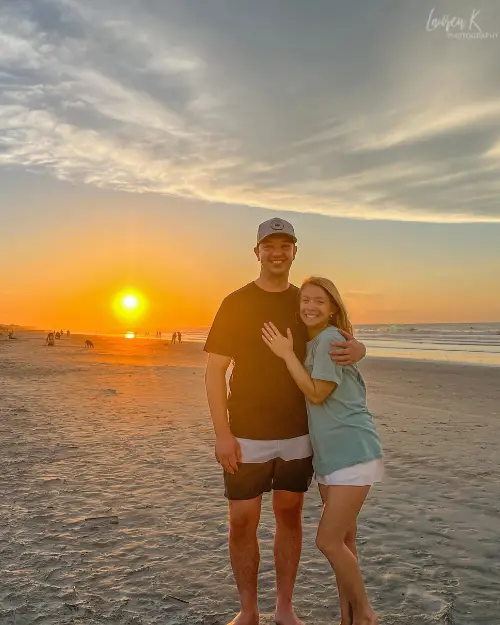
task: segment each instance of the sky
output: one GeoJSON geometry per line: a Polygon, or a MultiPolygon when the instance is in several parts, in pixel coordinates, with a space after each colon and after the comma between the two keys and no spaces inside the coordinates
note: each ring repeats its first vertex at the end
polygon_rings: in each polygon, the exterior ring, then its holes
{"type": "Polygon", "coordinates": [[[253,252],[258,223],[276,215],[293,222],[298,238],[298,253],[290,277],[297,285],[310,274],[331,277],[344,295],[355,324],[500,321],[500,4],[495,0],[438,2],[430,1],[361,0],[355,3],[322,0],[2,0],[0,10],[0,323],[92,331],[122,330],[131,323],[113,314],[115,294],[133,290],[148,304],[135,326],[154,329],[209,325],[224,295],[257,278],[259,267],[253,252]]]}

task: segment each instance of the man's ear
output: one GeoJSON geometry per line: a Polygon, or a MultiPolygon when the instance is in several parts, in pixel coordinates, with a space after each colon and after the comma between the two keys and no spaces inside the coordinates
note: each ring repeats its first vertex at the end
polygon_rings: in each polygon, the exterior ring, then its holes
{"type": "Polygon", "coordinates": [[[295,259],[297,251],[297,245],[294,245],[293,259],[295,259]]]}
{"type": "Polygon", "coordinates": [[[257,245],[254,249],[254,252],[256,256],[257,260],[261,261],[260,260],[259,248],[257,245]]]}

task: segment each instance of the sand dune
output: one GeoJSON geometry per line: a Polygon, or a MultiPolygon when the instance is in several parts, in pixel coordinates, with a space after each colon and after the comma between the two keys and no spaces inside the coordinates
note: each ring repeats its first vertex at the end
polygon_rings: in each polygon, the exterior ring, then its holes
{"type": "MultiPolygon", "coordinates": [[[[95,350],[85,350],[81,335],[58,341],[54,348],[45,347],[43,337],[31,334],[14,341],[0,341],[0,452],[2,476],[0,482],[0,624],[194,624],[210,625],[227,622],[238,606],[228,559],[226,541],[226,504],[222,495],[220,471],[213,458],[213,438],[204,393],[203,377],[205,358],[199,343],[165,346],[165,342],[94,338],[95,350]]],[[[500,484],[497,477],[500,454],[500,369],[368,358],[363,367],[387,456],[387,482],[374,488],[360,520],[359,545],[367,586],[382,623],[408,625],[435,623],[459,625],[494,625],[500,622],[500,484]]],[[[307,495],[304,516],[305,542],[296,593],[296,609],[308,624],[332,623],[337,616],[336,595],[328,566],[313,544],[321,506],[313,488],[307,495]]],[[[262,553],[260,581],[263,623],[272,623],[274,580],[272,557],[273,524],[267,500],[260,530],[262,553]]]]}

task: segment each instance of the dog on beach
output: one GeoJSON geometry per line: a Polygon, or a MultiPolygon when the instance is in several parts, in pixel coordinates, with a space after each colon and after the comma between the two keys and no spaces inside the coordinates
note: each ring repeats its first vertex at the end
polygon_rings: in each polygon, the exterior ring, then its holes
{"type": "Polygon", "coordinates": [[[94,345],[92,341],[90,340],[86,340],[85,343],[85,348],[94,348],[94,345]]]}

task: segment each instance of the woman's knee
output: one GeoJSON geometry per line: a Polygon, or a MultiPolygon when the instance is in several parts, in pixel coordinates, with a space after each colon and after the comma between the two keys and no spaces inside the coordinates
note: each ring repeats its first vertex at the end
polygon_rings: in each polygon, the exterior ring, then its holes
{"type": "Polygon", "coordinates": [[[356,545],[357,529],[356,525],[355,525],[347,531],[346,535],[344,539],[344,542],[351,552],[356,553],[356,545]]]}
{"type": "Polygon", "coordinates": [[[334,558],[345,546],[344,540],[345,536],[341,533],[331,532],[325,532],[320,529],[317,534],[316,539],[316,545],[319,551],[329,558],[334,558]]]}

